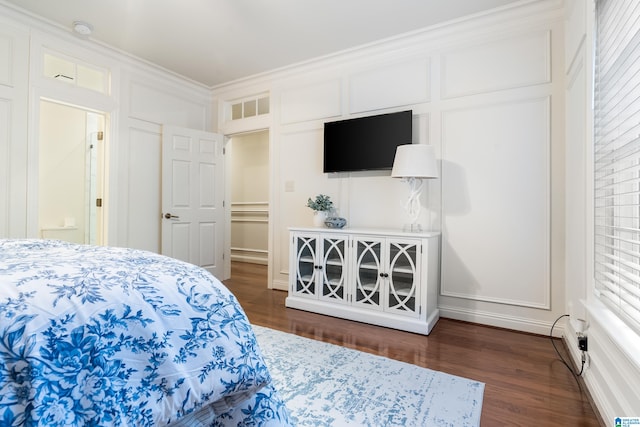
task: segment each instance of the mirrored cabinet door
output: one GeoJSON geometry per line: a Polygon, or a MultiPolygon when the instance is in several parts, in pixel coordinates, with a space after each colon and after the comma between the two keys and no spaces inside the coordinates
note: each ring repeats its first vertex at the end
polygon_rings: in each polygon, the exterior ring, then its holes
{"type": "Polygon", "coordinates": [[[354,304],[362,305],[375,308],[381,308],[382,282],[382,268],[383,262],[382,258],[383,242],[381,239],[362,240],[356,239],[354,243],[356,255],[355,272],[355,285],[354,304]]]}
{"type": "Polygon", "coordinates": [[[417,288],[419,280],[419,244],[415,242],[390,242],[389,247],[389,274],[387,286],[386,311],[393,311],[410,315],[415,315],[418,309],[417,298],[417,288]]]}
{"type": "Polygon", "coordinates": [[[347,302],[346,280],[347,264],[346,252],[347,246],[347,240],[343,237],[333,238],[335,237],[323,237],[322,241],[323,261],[320,265],[322,266],[321,271],[322,282],[321,291],[321,299],[333,300],[339,302],[347,302]]]}
{"type": "Polygon", "coordinates": [[[317,264],[318,258],[318,238],[314,236],[297,235],[294,240],[295,254],[295,275],[296,277],[293,292],[298,295],[307,296],[316,296],[316,284],[318,272],[317,264]]]}

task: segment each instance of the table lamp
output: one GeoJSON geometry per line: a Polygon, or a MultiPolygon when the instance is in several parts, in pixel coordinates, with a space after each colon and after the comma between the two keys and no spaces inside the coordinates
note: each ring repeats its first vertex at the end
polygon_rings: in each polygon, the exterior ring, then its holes
{"type": "Polygon", "coordinates": [[[396,150],[391,176],[395,178],[401,178],[408,183],[410,192],[409,197],[404,207],[407,212],[410,219],[411,223],[404,226],[404,231],[419,232],[423,231],[421,226],[418,221],[421,208],[420,197],[424,179],[438,178],[438,172],[433,147],[425,144],[408,144],[398,146],[396,150]]]}

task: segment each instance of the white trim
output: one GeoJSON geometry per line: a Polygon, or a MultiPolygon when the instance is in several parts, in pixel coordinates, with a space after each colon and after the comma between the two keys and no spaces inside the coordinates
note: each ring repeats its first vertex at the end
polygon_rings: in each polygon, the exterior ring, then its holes
{"type": "Polygon", "coordinates": [[[266,201],[256,201],[254,202],[232,202],[231,205],[234,206],[243,206],[247,205],[251,206],[252,205],[264,205],[268,206],[270,202],[266,201]]]}
{"type": "Polygon", "coordinates": [[[345,306],[338,304],[328,304],[313,299],[289,295],[286,299],[285,303],[286,307],[294,308],[335,317],[340,317],[345,319],[413,332],[419,334],[428,335],[439,319],[440,314],[437,309],[427,315],[426,321],[417,318],[403,317],[375,310],[350,306],[345,306]]]}
{"type": "MultiPolygon", "coordinates": [[[[442,318],[447,318],[503,328],[542,335],[549,335],[553,322],[545,321],[539,321],[529,318],[498,314],[493,312],[483,311],[476,309],[467,309],[439,304],[438,307],[442,318]]],[[[553,334],[554,337],[561,337],[564,332],[564,328],[559,322],[554,329],[553,334]]]]}
{"type": "Polygon", "coordinates": [[[283,291],[288,291],[288,285],[289,287],[288,281],[273,279],[271,283],[271,287],[268,289],[271,289],[283,291]]]}
{"type": "Polygon", "coordinates": [[[255,264],[263,265],[267,265],[268,261],[266,257],[260,257],[243,255],[233,254],[231,256],[231,261],[234,262],[239,262],[255,264]]]}
{"type": "Polygon", "coordinates": [[[285,66],[250,76],[212,86],[211,89],[217,94],[245,87],[249,84],[258,85],[275,80],[288,78],[299,73],[304,73],[316,70],[319,66],[340,67],[347,61],[356,63],[364,58],[369,60],[373,52],[385,53],[402,56],[410,54],[412,49],[422,50],[422,46],[432,44],[437,50],[446,47],[443,43],[447,41],[455,41],[467,36],[477,30],[486,34],[488,28],[502,28],[491,32],[494,36],[500,34],[507,30],[518,31],[523,21],[530,20],[532,16],[548,12],[562,14],[562,0],[541,1],[537,0],[521,0],[487,11],[481,12],[384,39],[285,66]]]}
{"type": "Polygon", "coordinates": [[[268,254],[268,252],[267,250],[259,249],[245,248],[239,247],[231,247],[230,249],[233,251],[239,251],[256,253],[263,254],[268,254]]]}
{"type": "MultiPolygon", "coordinates": [[[[448,152],[449,147],[455,145],[455,142],[450,144],[445,129],[445,121],[447,117],[460,113],[469,113],[498,108],[507,108],[515,106],[540,104],[543,108],[545,120],[544,158],[545,164],[540,176],[543,180],[544,194],[542,198],[544,204],[544,215],[541,219],[540,233],[544,232],[544,242],[541,246],[541,256],[540,261],[542,272],[539,276],[544,276],[545,282],[539,284],[540,288],[545,294],[538,300],[519,300],[506,298],[501,295],[493,295],[479,294],[478,288],[469,293],[459,292],[448,288],[452,282],[448,273],[456,271],[449,266],[449,259],[455,259],[461,255],[456,252],[455,243],[451,242],[450,231],[446,224],[446,217],[451,216],[456,216],[456,212],[449,211],[446,201],[442,200],[443,233],[443,241],[449,242],[448,247],[442,247],[441,286],[440,295],[448,297],[540,309],[550,310],[552,297],[552,260],[553,244],[552,223],[553,219],[552,208],[552,195],[553,191],[552,174],[552,145],[555,139],[552,134],[552,93],[543,96],[526,94],[507,100],[503,99],[492,102],[486,102],[483,106],[469,105],[458,108],[443,108],[441,112],[440,125],[442,129],[441,136],[441,158],[443,164],[459,164],[461,160],[448,152]]],[[[447,169],[443,165],[440,183],[443,188],[443,193],[447,191],[445,181],[457,182],[454,178],[448,179],[447,169]]],[[[499,280],[504,280],[501,275],[499,280]]],[[[483,285],[478,287],[483,290],[483,285]]]]}
{"type": "Polygon", "coordinates": [[[640,336],[628,325],[623,321],[598,299],[594,299],[586,305],[589,316],[589,320],[598,323],[598,325],[606,334],[608,338],[636,369],[640,372],[640,336]]]}
{"type": "MultiPolygon", "coordinates": [[[[640,397],[637,393],[637,385],[640,381],[640,371],[637,364],[640,359],[639,347],[640,339],[636,338],[629,346],[626,341],[625,332],[618,328],[631,329],[623,322],[602,303],[598,302],[586,306],[589,322],[584,332],[588,338],[588,351],[584,353],[586,363],[582,376],[598,411],[603,420],[613,422],[614,417],[631,416],[638,416],[637,410],[640,406],[640,397]]],[[[575,366],[580,367],[583,354],[577,347],[577,333],[572,322],[566,322],[566,333],[564,338],[575,366]]]]}

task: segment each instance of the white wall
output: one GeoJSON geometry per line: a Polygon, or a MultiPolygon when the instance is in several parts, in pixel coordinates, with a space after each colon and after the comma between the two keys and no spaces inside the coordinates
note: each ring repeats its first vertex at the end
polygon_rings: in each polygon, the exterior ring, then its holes
{"type": "Polygon", "coordinates": [[[115,238],[119,245],[161,252],[161,176],[162,124],[206,131],[211,130],[210,119],[210,97],[209,92],[163,75],[145,73],[144,70],[130,68],[122,71],[123,82],[119,88],[119,95],[122,100],[119,115],[118,147],[114,156],[118,190],[114,195],[117,199],[117,234],[115,238]]]}
{"type": "MultiPolygon", "coordinates": [[[[430,182],[423,198],[423,225],[443,232],[443,276],[439,309],[446,316],[545,334],[564,307],[564,166],[562,1],[547,0],[528,2],[373,45],[217,88],[214,93],[219,111],[216,120],[221,131],[238,130],[224,120],[224,102],[259,93],[271,94],[271,114],[250,126],[270,127],[270,283],[286,290],[288,277],[288,226],[312,225],[311,211],[305,206],[307,198],[319,193],[330,194],[351,227],[400,227],[405,221],[402,205],[407,194],[403,183],[380,172],[326,175],[321,172],[323,122],[339,118],[355,117],[410,108],[414,111],[414,143],[433,144],[441,161],[442,179],[430,182]],[[482,160],[491,175],[476,167],[475,157],[482,160]]],[[[20,113],[29,84],[35,97],[44,96],[106,111],[109,115],[107,206],[109,229],[107,243],[160,251],[160,161],[161,127],[163,123],[210,131],[212,123],[210,92],[194,85],[16,13],[7,9],[1,17],[3,33],[11,48],[1,50],[11,67],[4,72],[3,94],[14,105],[1,116],[10,121],[11,136],[0,147],[11,156],[3,173],[8,175],[0,221],[5,235],[37,235],[37,186],[25,190],[36,177],[38,140],[31,136],[29,155],[25,143],[27,131],[39,117],[35,107],[27,120],[20,113]],[[40,66],[43,49],[47,48],[111,70],[113,90],[106,96],[96,96],[86,91],[70,91],[41,76],[40,66]],[[28,82],[21,72],[30,64],[28,82]]]]}
{"type": "Polygon", "coordinates": [[[588,338],[587,367],[584,374],[584,379],[605,423],[613,426],[615,417],[637,417],[640,412],[640,395],[637,388],[640,383],[640,338],[598,302],[594,295],[592,253],[593,213],[592,192],[592,119],[591,100],[593,71],[592,38],[594,26],[592,1],[572,0],[566,3],[566,50],[565,61],[566,83],[566,248],[566,285],[567,311],[570,317],[566,325],[565,339],[577,366],[581,365],[581,355],[577,347],[577,332],[586,326],[584,332],[588,338]]]}
{"type": "Polygon", "coordinates": [[[29,31],[24,26],[18,25],[0,16],[0,129],[4,129],[0,134],[0,236],[19,237],[24,236],[26,232],[26,220],[25,209],[27,197],[27,142],[28,130],[27,126],[29,91],[28,83],[29,63],[29,31]]]}
{"type": "Polygon", "coordinates": [[[38,204],[40,189],[38,184],[39,154],[38,125],[40,118],[39,102],[42,97],[89,109],[104,112],[107,118],[106,141],[107,180],[104,200],[105,220],[108,224],[107,244],[160,251],[160,174],[162,125],[167,124],[201,130],[211,130],[211,94],[209,89],[169,74],[145,63],[85,40],[24,14],[8,5],[0,5],[0,126],[8,131],[0,133],[0,237],[38,237],[38,204]],[[68,85],[43,76],[42,59],[45,50],[110,71],[111,90],[105,94],[68,85]]]}
{"type": "Polygon", "coordinates": [[[226,102],[262,92],[271,92],[272,196],[271,284],[278,288],[288,288],[288,227],[312,225],[312,212],[305,206],[307,198],[322,193],[330,195],[350,227],[400,228],[406,220],[402,205],[408,193],[401,181],[390,178],[389,172],[364,172],[326,175],[322,173],[323,124],[327,121],[409,109],[414,113],[414,143],[432,144],[440,161],[442,178],[428,182],[421,221],[427,228],[442,231],[442,278],[439,303],[442,316],[546,334],[554,320],[564,312],[564,133],[563,16],[562,1],[523,2],[495,13],[484,14],[313,61],[270,74],[218,87],[214,94],[218,101],[220,130],[231,126],[223,112],[226,102]]]}

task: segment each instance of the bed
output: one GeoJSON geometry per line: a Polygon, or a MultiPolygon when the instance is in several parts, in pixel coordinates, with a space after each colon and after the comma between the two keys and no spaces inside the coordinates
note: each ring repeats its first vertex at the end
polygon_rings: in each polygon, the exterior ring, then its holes
{"type": "Polygon", "coordinates": [[[232,426],[286,426],[292,424],[286,407],[275,389],[248,319],[234,296],[208,272],[196,266],[146,251],[121,248],[79,245],[54,240],[0,239],[0,426],[232,426]]]}

